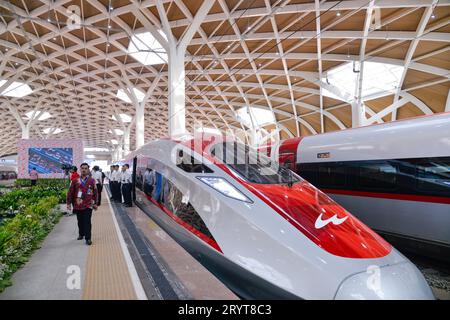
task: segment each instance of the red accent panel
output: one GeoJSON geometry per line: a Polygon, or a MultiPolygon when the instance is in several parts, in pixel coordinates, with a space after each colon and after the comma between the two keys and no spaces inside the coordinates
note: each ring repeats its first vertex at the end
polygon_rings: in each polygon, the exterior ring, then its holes
{"type": "Polygon", "coordinates": [[[385,256],[391,251],[392,247],[386,241],[326,195],[307,182],[296,183],[292,188],[282,185],[267,185],[247,184],[247,188],[261,199],[295,227],[308,237],[309,239],[328,252],[335,255],[348,258],[377,258],[385,256]],[[338,225],[334,225],[332,222],[319,229],[315,229],[315,222],[322,213],[321,220],[326,220],[334,216],[340,219],[347,217],[345,221],[338,225]]]}
{"type": "Polygon", "coordinates": [[[214,142],[220,142],[215,139],[211,141],[203,141],[203,143],[195,143],[191,140],[185,144],[211,161],[235,180],[263,201],[318,246],[330,253],[339,256],[349,258],[377,258],[385,256],[391,252],[392,248],[390,244],[325,194],[306,181],[296,184],[291,188],[284,185],[266,185],[250,183],[244,180],[226,165],[208,154],[205,150],[214,142]],[[348,217],[343,223],[336,225],[331,222],[319,229],[314,226],[321,213],[324,221],[334,216],[339,219],[348,217]]]}
{"type": "Polygon", "coordinates": [[[280,155],[284,153],[292,153],[296,154],[297,152],[297,148],[299,144],[302,139],[302,137],[296,137],[298,138],[294,138],[283,140],[280,145],[279,149],[279,153],[280,155]]]}
{"type": "Polygon", "coordinates": [[[194,234],[203,241],[221,253],[223,253],[217,242],[199,231],[188,224],[181,219],[165,207],[160,203],[159,203],[152,198],[150,196],[146,195],[147,199],[162,210],[163,211],[171,218],[180,225],[190,232],[194,234]]]}
{"type": "Polygon", "coordinates": [[[403,200],[435,203],[450,204],[450,197],[428,196],[421,195],[401,194],[388,193],[374,192],[358,191],[350,190],[328,189],[322,189],[323,192],[331,194],[349,195],[354,196],[369,197],[390,199],[403,200]]]}

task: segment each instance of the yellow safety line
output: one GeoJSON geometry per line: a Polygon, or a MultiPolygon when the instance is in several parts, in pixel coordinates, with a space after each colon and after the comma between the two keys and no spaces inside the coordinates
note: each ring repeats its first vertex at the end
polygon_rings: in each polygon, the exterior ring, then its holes
{"type": "Polygon", "coordinates": [[[104,201],[97,211],[93,211],[92,222],[92,244],[89,248],[82,299],[89,300],[133,300],[137,299],[129,272],[114,224],[111,210],[108,204],[107,193],[103,191],[102,196],[104,201]]]}

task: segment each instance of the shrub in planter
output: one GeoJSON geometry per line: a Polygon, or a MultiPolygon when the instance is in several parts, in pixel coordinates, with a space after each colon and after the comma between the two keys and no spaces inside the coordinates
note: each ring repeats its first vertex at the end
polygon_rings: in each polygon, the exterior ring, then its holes
{"type": "Polygon", "coordinates": [[[62,214],[57,211],[58,198],[53,196],[43,198],[36,203],[26,207],[22,207],[19,213],[11,219],[6,219],[0,227],[0,293],[6,286],[10,285],[10,276],[22,265],[26,262],[32,251],[38,248],[39,244],[52,228],[62,214]]]}

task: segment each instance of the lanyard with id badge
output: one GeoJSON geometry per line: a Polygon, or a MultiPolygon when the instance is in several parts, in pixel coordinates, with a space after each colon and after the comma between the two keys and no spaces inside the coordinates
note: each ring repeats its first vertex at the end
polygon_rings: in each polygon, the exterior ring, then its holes
{"type": "MultiPolygon", "coordinates": [[[[80,177],[80,182],[83,188],[84,188],[88,179],[88,177],[87,177],[83,180],[84,179],[80,177]]],[[[80,198],[83,198],[83,192],[81,188],[80,188],[78,192],[78,196],[76,197],[80,198]]],[[[90,195],[92,193],[91,188],[91,186],[90,185],[86,193],[88,195],[90,195]]]]}

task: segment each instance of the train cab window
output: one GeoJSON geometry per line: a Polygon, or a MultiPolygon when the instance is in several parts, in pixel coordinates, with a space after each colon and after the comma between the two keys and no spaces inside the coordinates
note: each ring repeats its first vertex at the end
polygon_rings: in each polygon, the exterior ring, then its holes
{"type": "Polygon", "coordinates": [[[280,165],[272,165],[270,158],[254,150],[243,144],[235,142],[226,142],[218,144],[211,149],[211,154],[221,161],[234,171],[244,179],[250,182],[260,184],[294,184],[303,180],[291,170],[280,165]]]}
{"type": "Polygon", "coordinates": [[[392,165],[387,161],[379,161],[377,162],[372,162],[365,164],[361,164],[359,171],[359,186],[365,189],[393,189],[396,187],[397,169],[396,167],[392,165]]]}
{"type": "Polygon", "coordinates": [[[417,164],[417,174],[416,172],[417,180],[417,188],[424,191],[431,191],[446,192],[450,197],[450,158],[446,158],[442,159],[431,159],[417,164]]]}
{"type": "Polygon", "coordinates": [[[343,187],[346,183],[346,167],[338,164],[326,165],[328,164],[320,164],[318,170],[318,185],[325,187],[343,187]]]}
{"type": "Polygon", "coordinates": [[[177,167],[181,169],[186,172],[193,173],[213,173],[214,171],[204,164],[203,164],[201,160],[198,160],[189,154],[185,152],[181,149],[180,148],[177,152],[177,167]]]}

